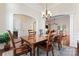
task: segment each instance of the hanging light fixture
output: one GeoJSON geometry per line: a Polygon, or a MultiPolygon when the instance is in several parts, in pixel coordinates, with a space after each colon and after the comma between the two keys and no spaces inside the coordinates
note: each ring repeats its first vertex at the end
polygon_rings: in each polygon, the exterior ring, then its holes
{"type": "Polygon", "coordinates": [[[47,10],[47,3],[46,5],[46,9],[43,13],[42,11],[42,17],[48,19],[46,18],[51,18],[52,16],[52,15],[51,11],[47,10]]]}

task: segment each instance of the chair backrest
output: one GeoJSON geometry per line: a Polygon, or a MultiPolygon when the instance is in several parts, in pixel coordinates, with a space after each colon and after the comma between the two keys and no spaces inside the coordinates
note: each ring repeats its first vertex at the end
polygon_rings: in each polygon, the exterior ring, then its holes
{"type": "Polygon", "coordinates": [[[13,47],[16,48],[15,45],[15,44],[14,40],[13,35],[9,29],[8,32],[10,39],[12,42],[13,47]]]}
{"type": "MultiPolygon", "coordinates": [[[[25,41],[26,44],[25,45],[29,48],[31,48],[31,44],[27,41],[25,41]]],[[[21,36],[20,38],[23,40],[24,40],[21,36]]]]}
{"type": "Polygon", "coordinates": [[[35,32],[32,30],[28,30],[28,40],[32,40],[34,43],[35,39],[35,32]]]}
{"type": "MultiPolygon", "coordinates": [[[[31,47],[34,52],[35,50],[34,51],[35,45],[33,44],[35,41],[35,32],[32,30],[28,30],[28,34],[29,34],[28,36],[28,40],[32,41],[31,42],[31,47]]],[[[35,53],[32,54],[35,55],[35,53]]]]}
{"type": "Polygon", "coordinates": [[[62,43],[61,42],[63,37],[63,31],[60,31],[58,37],[58,42],[62,43]]]}
{"type": "Polygon", "coordinates": [[[52,45],[51,33],[51,32],[50,30],[46,37],[47,41],[46,40],[47,45],[47,49],[49,45],[52,45]]]}
{"type": "Polygon", "coordinates": [[[31,35],[31,34],[35,34],[36,33],[32,30],[28,30],[28,34],[31,35]]]}

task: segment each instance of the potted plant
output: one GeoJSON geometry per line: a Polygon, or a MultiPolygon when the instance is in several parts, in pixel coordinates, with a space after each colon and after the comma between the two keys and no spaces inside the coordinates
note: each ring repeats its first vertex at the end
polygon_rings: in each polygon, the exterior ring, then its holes
{"type": "Polygon", "coordinates": [[[4,51],[5,49],[6,51],[10,49],[10,44],[9,43],[10,39],[8,34],[9,33],[5,32],[1,34],[0,37],[0,43],[5,43],[4,47],[4,51]]]}

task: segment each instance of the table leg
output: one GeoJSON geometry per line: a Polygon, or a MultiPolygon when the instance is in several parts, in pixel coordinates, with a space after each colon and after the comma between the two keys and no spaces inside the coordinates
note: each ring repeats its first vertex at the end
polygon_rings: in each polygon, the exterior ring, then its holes
{"type": "Polygon", "coordinates": [[[39,56],[39,47],[37,47],[37,56],[39,56]]]}
{"type": "Polygon", "coordinates": [[[62,44],[60,43],[58,43],[58,45],[59,51],[62,47],[62,44]]]}
{"type": "Polygon", "coordinates": [[[32,46],[32,56],[35,56],[35,48],[36,47],[32,46]]]}

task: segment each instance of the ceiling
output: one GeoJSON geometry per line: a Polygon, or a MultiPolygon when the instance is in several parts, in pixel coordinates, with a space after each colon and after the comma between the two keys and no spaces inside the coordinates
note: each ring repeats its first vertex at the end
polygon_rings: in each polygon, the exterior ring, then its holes
{"type": "MultiPolygon", "coordinates": [[[[25,3],[25,5],[35,10],[40,12],[44,11],[46,7],[46,3],[25,3]]],[[[53,9],[62,3],[47,3],[47,8],[48,10],[53,9]]]]}

